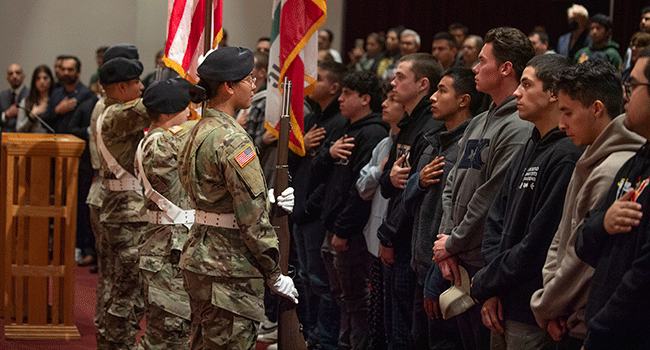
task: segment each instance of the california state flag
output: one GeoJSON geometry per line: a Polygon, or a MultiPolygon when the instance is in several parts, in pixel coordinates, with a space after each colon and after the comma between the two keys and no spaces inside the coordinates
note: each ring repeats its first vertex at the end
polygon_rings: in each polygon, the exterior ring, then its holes
{"type": "MultiPolygon", "coordinates": [[[[163,60],[167,66],[175,70],[183,77],[194,83],[198,83],[197,69],[199,64],[198,59],[204,52],[204,40],[205,16],[206,0],[168,0],[167,40],[163,60]]],[[[207,1],[212,4],[211,14],[212,18],[212,35],[208,40],[212,41],[211,48],[215,48],[223,37],[222,21],[223,5],[221,0],[207,1]]]]}
{"type": "Polygon", "coordinates": [[[266,108],[266,129],[274,135],[278,136],[279,121],[281,116],[281,106],[283,91],[282,84],[285,76],[292,82],[291,105],[291,130],[289,147],[293,152],[302,156],[305,152],[303,141],[304,118],[303,113],[303,98],[312,92],[315,86],[317,75],[317,30],[326,21],[326,0],[274,0],[272,10],[271,47],[269,61],[266,108]]]}

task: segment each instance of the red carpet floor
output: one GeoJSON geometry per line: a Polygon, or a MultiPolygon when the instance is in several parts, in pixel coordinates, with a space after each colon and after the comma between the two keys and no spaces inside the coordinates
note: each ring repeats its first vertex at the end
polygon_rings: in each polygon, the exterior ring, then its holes
{"type": "MultiPolygon", "coordinates": [[[[93,319],[95,311],[97,275],[89,273],[89,267],[76,267],[75,274],[75,323],[81,335],[81,340],[71,341],[58,340],[56,341],[32,340],[28,341],[22,340],[9,340],[5,339],[4,328],[4,319],[0,316],[0,350],[81,350],[96,349],[96,342],[95,337],[96,327],[94,326],[93,319]]],[[[258,342],[255,350],[264,350],[269,344],[258,342]]],[[[144,319],[141,324],[142,329],[144,329],[144,319]]]]}

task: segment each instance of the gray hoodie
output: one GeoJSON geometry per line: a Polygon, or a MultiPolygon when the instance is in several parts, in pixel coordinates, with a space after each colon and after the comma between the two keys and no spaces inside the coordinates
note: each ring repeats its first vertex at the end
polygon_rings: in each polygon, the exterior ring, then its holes
{"type": "Polygon", "coordinates": [[[450,235],[446,242],[446,250],[452,255],[456,255],[461,263],[479,268],[484,265],[481,249],[485,220],[493,200],[500,188],[511,160],[530,137],[534,124],[520,119],[516,106],[516,99],[511,95],[498,106],[492,103],[489,110],[472,119],[461,140],[459,158],[448,176],[443,195],[443,217],[438,233],[450,235]]]}
{"type": "Polygon", "coordinates": [[[577,231],[587,212],[595,207],[606,195],[619,169],[647,140],[624,127],[625,114],[614,119],[585,151],[578,161],[568,186],[563,209],[563,215],[548,252],[545,265],[542,271],[544,287],[536,291],[531,298],[531,307],[539,326],[546,326],[548,322],[561,316],[566,318],[570,336],[584,339],[587,331],[584,316],[588,293],[594,269],[577,257],[575,250],[577,231]]]}

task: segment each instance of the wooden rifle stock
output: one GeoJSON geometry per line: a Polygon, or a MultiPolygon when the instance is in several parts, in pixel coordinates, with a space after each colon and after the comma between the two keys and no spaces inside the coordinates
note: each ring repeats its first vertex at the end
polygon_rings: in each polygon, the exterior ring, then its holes
{"type": "MultiPolygon", "coordinates": [[[[279,124],[277,159],[275,176],[274,189],[275,196],[278,196],[287,188],[289,175],[288,166],[288,150],[290,122],[290,109],[291,83],[285,76],[282,106],[282,114],[279,124]]],[[[299,322],[295,308],[295,304],[287,298],[281,297],[279,310],[278,329],[278,349],[302,350],[306,350],[307,346],[301,331],[301,326],[299,322]]],[[[274,206],[271,220],[279,239],[280,251],[280,264],[281,270],[284,275],[289,275],[289,265],[290,235],[288,217],[284,211],[277,206],[274,206]]]]}

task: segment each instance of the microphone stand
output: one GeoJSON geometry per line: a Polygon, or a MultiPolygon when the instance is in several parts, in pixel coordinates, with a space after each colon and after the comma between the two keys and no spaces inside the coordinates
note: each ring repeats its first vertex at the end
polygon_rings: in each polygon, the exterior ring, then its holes
{"type": "Polygon", "coordinates": [[[37,115],[31,112],[32,111],[26,108],[27,107],[18,106],[18,108],[25,110],[30,118],[32,117],[35,119],[42,125],[50,132],[54,134],[56,134],[56,131],[49,125],[44,121],[37,115]]]}

